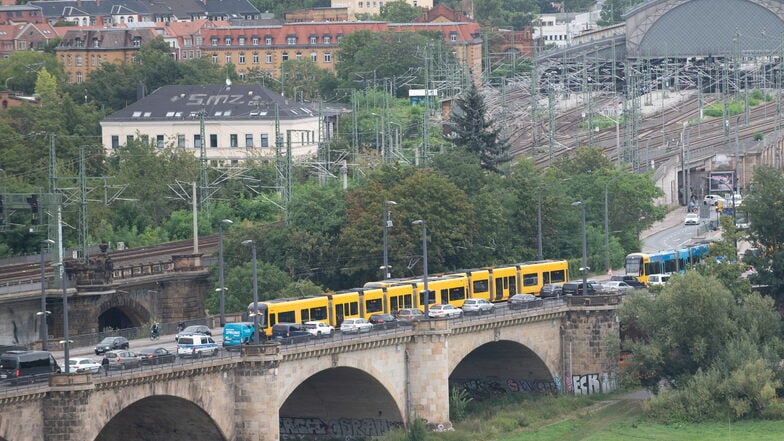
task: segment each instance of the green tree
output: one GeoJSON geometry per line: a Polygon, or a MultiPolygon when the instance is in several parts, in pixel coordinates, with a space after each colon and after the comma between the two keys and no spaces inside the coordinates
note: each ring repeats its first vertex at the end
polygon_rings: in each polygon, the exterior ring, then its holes
{"type": "Polygon", "coordinates": [[[402,0],[393,1],[384,3],[380,8],[380,18],[381,20],[393,23],[410,23],[423,14],[423,10],[417,6],[413,6],[402,0]]]}
{"type": "Polygon", "coordinates": [[[314,62],[309,59],[298,60],[292,59],[283,62],[281,66],[281,72],[285,72],[286,76],[284,82],[285,92],[285,96],[295,100],[314,101],[320,97],[322,84],[331,81],[329,78],[335,76],[325,69],[321,68],[314,62]]]}
{"type": "Polygon", "coordinates": [[[745,198],[742,204],[752,222],[747,232],[749,242],[757,244],[757,254],[748,257],[746,261],[757,269],[758,274],[754,279],[754,283],[769,285],[771,293],[780,306],[784,300],[784,225],[779,221],[784,215],[784,175],[781,170],[765,166],[757,167],[745,198]]]}
{"type": "Polygon", "coordinates": [[[14,51],[7,58],[0,61],[0,78],[8,89],[30,95],[34,93],[38,77],[35,73],[45,70],[57,81],[61,81],[66,77],[62,66],[53,54],[36,51],[14,51]]]}
{"type": "Polygon", "coordinates": [[[623,22],[622,16],[626,10],[642,2],[644,0],[606,0],[603,4],[600,13],[600,19],[596,22],[600,26],[608,26],[623,22]]]}
{"type": "Polygon", "coordinates": [[[507,140],[499,138],[501,129],[500,127],[493,129],[492,124],[486,117],[486,107],[484,99],[473,83],[464,96],[457,100],[457,108],[452,117],[452,127],[456,136],[452,140],[456,146],[476,156],[482,168],[497,173],[501,172],[501,164],[509,160],[508,152],[509,148],[507,140]]]}

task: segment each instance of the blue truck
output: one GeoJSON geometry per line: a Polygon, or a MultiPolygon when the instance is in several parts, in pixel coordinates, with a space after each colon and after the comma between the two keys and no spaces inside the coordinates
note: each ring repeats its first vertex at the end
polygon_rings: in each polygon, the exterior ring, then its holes
{"type": "Polygon", "coordinates": [[[223,329],[223,347],[227,350],[235,350],[239,351],[241,345],[252,343],[254,342],[254,323],[250,322],[239,322],[235,323],[226,323],[223,329]]]}

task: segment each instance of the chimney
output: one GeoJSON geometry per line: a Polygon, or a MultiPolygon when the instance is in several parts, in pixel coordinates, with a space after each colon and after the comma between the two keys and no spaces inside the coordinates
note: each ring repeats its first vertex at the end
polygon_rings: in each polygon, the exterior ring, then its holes
{"type": "Polygon", "coordinates": [[[139,81],[137,85],[137,100],[139,100],[145,97],[145,86],[143,82],[139,81]]]}

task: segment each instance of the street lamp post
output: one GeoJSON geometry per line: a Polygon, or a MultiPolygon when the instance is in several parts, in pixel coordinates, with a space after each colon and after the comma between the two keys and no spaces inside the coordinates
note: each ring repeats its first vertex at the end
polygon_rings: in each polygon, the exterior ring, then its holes
{"type": "Polygon", "coordinates": [[[605,238],[604,242],[606,257],[606,265],[607,273],[609,274],[611,270],[610,254],[609,245],[609,210],[609,185],[619,176],[616,176],[611,179],[607,181],[605,185],[604,198],[604,234],[605,238]]]}
{"type": "Polygon", "coordinates": [[[423,261],[423,273],[424,295],[424,314],[425,318],[429,318],[429,303],[430,299],[428,283],[428,267],[427,244],[427,235],[426,222],[420,219],[412,222],[412,225],[422,225],[422,239],[423,261]]]}
{"type": "Polygon", "coordinates": [[[41,307],[40,311],[35,314],[40,316],[40,337],[42,344],[42,350],[46,352],[48,345],[48,329],[47,318],[50,313],[46,308],[46,286],[47,288],[45,269],[45,248],[47,248],[55,243],[55,240],[48,239],[41,241],[40,258],[41,293],[40,305],[41,307]]]}
{"type": "Polygon", "coordinates": [[[586,223],[586,213],[585,206],[580,200],[571,204],[573,206],[579,206],[581,209],[582,231],[582,266],[580,270],[582,274],[582,283],[583,295],[587,295],[587,273],[589,269],[587,265],[587,246],[586,223]]]}
{"type": "Polygon", "coordinates": [[[219,222],[219,268],[219,302],[220,322],[220,326],[224,327],[226,322],[225,319],[225,294],[224,271],[224,253],[223,230],[223,225],[230,226],[233,222],[229,219],[224,219],[219,222]]]}
{"type": "Polygon", "coordinates": [[[253,322],[254,322],[255,336],[254,336],[256,344],[261,344],[260,335],[260,329],[258,315],[259,317],[258,306],[258,289],[257,266],[257,257],[256,244],[255,240],[250,239],[241,242],[242,245],[250,245],[252,252],[252,264],[253,270],[252,274],[254,311],[253,322]]]}
{"type": "Polygon", "coordinates": [[[389,218],[389,206],[394,206],[398,204],[394,201],[390,200],[384,200],[383,221],[383,264],[382,268],[383,272],[383,278],[387,279],[391,278],[391,274],[389,269],[388,258],[388,228],[392,226],[392,223],[389,218]]]}
{"type": "Polygon", "coordinates": [[[538,190],[537,211],[537,260],[542,261],[543,259],[542,220],[542,186],[538,190]]]}
{"type": "Polygon", "coordinates": [[[63,302],[63,340],[65,372],[66,374],[70,374],[70,340],[69,331],[68,308],[68,304],[67,285],[66,280],[67,276],[64,263],[60,261],[59,266],[62,290],[63,302]]]}

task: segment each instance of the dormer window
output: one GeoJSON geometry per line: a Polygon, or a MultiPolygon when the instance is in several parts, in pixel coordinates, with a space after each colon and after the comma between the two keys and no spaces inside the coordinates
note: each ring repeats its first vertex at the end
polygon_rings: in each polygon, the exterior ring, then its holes
{"type": "Polygon", "coordinates": [[[82,38],[76,38],[75,41],[75,45],[78,49],[79,48],[83,47],[83,43],[81,39],[82,38]]]}
{"type": "Polygon", "coordinates": [[[215,36],[211,37],[211,46],[217,46],[218,44],[218,37],[213,37],[215,36]]]}
{"type": "Polygon", "coordinates": [[[232,42],[232,37],[228,36],[226,36],[224,41],[226,46],[231,46],[232,42]]]}
{"type": "Polygon", "coordinates": [[[458,34],[455,32],[451,32],[449,36],[450,40],[450,41],[454,42],[458,41],[458,34]]]}
{"type": "Polygon", "coordinates": [[[255,36],[253,36],[252,39],[252,45],[256,46],[259,45],[259,37],[255,36]]]}
{"type": "Polygon", "coordinates": [[[142,42],[142,38],[137,36],[138,37],[133,37],[132,42],[133,47],[140,47],[142,42]]]}
{"type": "Polygon", "coordinates": [[[93,38],[92,41],[93,44],[91,45],[95,48],[99,48],[100,46],[100,42],[98,38],[93,38]]]}
{"type": "Polygon", "coordinates": [[[309,37],[309,41],[311,45],[317,44],[318,37],[314,35],[312,35],[309,37]]]}
{"type": "Polygon", "coordinates": [[[297,40],[296,36],[287,36],[286,39],[288,45],[295,45],[297,44],[297,40]]]}
{"type": "Polygon", "coordinates": [[[269,36],[265,36],[265,45],[272,45],[272,43],[273,41],[272,36],[267,35],[269,36]]]}
{"type": "Polygon", "coordinates": [[[244,46],[246,41],[245,37],[244,36],[240,36],[238,40],[238,44],[241,46],[244,46]]]}
{"type": "Polygon", "coordinates": [[[323,38],[323,43],[326,44],[330,44],[331,42],[331,36],[329,35],[324,35],[323,38]]]}

